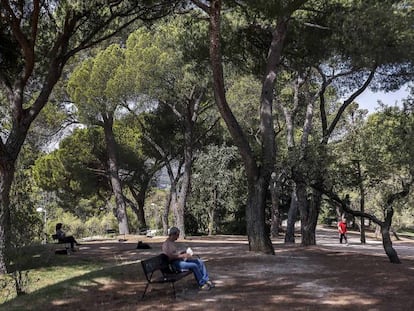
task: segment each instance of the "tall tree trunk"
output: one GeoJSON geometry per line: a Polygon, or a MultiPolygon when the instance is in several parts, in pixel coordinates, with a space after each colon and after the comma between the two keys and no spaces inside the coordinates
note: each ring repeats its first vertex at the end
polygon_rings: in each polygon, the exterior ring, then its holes
{"type": "Polygon", "coordinates": [[[265,215],[266,197],[268,186],[265,180],[259,178],[251,190],[250,186],[246,211],[247,232],[249,244],[249,250],[255,252],[262,252],[270,254],[274,254],[273,246],[269,234],[266,229],[265,222],[265,215]]]}
{"type": "MultiPolygon", "coordinates": [[[[305,195],[299,204],[299,208],[301,215],[301,227],[302,239],[301,243],[303,246],[316,245],[316,228],[320,207],[319,205],[321,201],[321,194],[313,189],[311,200],[308,199],[306,185],[301,183],[300,187],[302,192],[301,196],[305,195]],[[305,204],[305,206],[301,206],[301,204],[305,204]]],[[[314,102],[316,101],[316,97],[311,99],[308,95],[306,95],[307,99],[306,115],[303,127],[303,134],[301,138],[299,162],[305,164],[307,161],[308,155],[309,137],[311,133],[313,125],[314,107],[314,102]]],[[[324,174],[319,171],[316,179],[324,174]]],[[[299,169],[302,170],[302,167],[306,167],[306,165],[298,165],[299,169]]],[[[305,173],[299,172],[300,176],[305,173]]]]}
{"type": "Polygon", "coordinates": [[[4,274],[7,273],[9,260],[8,259],[8,250],[11,245],[11,238],[10,233],[11,229],[10,206],[10,191],[14,176],[15,168],[15,161],[5,161],[3,158],[0,162],[0,274],[4,274]]]}
{"type": "MultiPolygon", "coordinates": [[[[181,119],[184,124],[184,161],[183,168],[177,193],[177,200],[173,207],[176,224],[180,231],[180,235],[185,236],[186,231],[185,228],[185,212],[188,195],[190,191],[193,157],[194,134],[194,130],[198,115],[199,106],[204,94],[204,89],[197,93],[195,88],[193,88],[187,102],[184,106],[183,112],[179,112],[175,107],[172,107],[173,112],[181,119]]],[[[176,173],[180,175],[180,172],[176,173]]]]}
{"type": "MultiPolygon", "coordinates": [[[[175,204],[172,204],[173,208],[174,215],[175,221],[175,225],[180,229],[180,235],[185,236],[186,231],[185,230],[185,222],[184,218],[185,210],[186,203],[190,187],[191,171],[192,159],[187,157],[189,154],[185,157],[184,170],[180,179],[180,183],[178,191],[173,196],[175,199],[175,204]]],[[[192,156],[192,152],[188,152],[191,154],[191,158],[192,156]]]]}
{"type": "Polygon", "coordinates": [[[295,140],[294,121],[300,107],[300,90],[302,86],[308,87],[306,83],[307,79],[306,75],[299,73],[292,85],[294,92],[293,108],[291,110],[279,101],[278,104],[279,109],[282,110],[286,121],[286,127],[287,145],[292,157],[298,157],[292,161],[298,163],[291,167],[294,183],[291,195],[291,202],[288,214],[287,229],[285,237],[285,243],[295,243],[295,224],[298,210],[306,215],[301,215],[301,229],[302,245],[306,245],[314,240],[314,234],[306,231],[314,225],[307,222],[311,219],[307,217],[313,213],[308,210],[310,206],[308,200],[304,199],[299,201],[299,195],[305,196],[297,191],[306,191],[306,187],[303,184],[303,175],[306,175],[301,171],[304,166],[300,164],[306,162],[307,152],[309,137],[312,130],[314,103],[317,97],[311,98],[305,91],[306,103],[307,103],[302,135],[299,148],[299,152],[294,152],[295,140]],[[302,189],[298,188],[298,185],[305,188],[302,189]]]}
{"type": "MultiPolygon", "coordinates": [[[[30,127],[32,123],[46,104],[52,91],[53,87],[58,81],[65,63],[67,59],[56,57],[55,53],[51,57],[49,71],[38,95],[30,107],[24,108],[24,93],[26,84],[33,69],[32,65],[24,69],[28,70],[23,74],[17,76],[14,85],[4,89],[7,96],[11,112],[11,117],[12,125],[8,137],[0,139],[0,274],[7,273],[7,256],[6,251],[10,243],[10,232],[11,228],[10,219],[10,190],[13,182],[15,170],[15,163],[23,145],[30,127]]],[[[33,43],[33,40],[27,40],[27,43],[33,43]]],[[[29,64],[33,61],[31,54],[29,64]]],[[[62,44],[65,44],[66,40],[62,40],[62,44]]],[[[62,52],[67,51],[62,48],[62,52]]],[[[26,52],[31,50],[29,47],[26,52]]]]}
{"type": "Polygon", "coordinates": [[[285,236],[285,243],[295,243],[295,226],[298,210],[298,202],[296,185],[297,184],[293,183],[293,189],[291,193],[291,199],[289,208],[288,212],[287,225],[285,236]]]}
{"type": "Polygon", "coordinates": [[[214,234],[215,230],[215,211],[217,210],[218,206],[218,191],[217,187],[218,186],[214,187],[212,195],[213,199],[213,203],[211,208],[208,208],[208,235],[210,236],[214,234]]]}
{"type": "Polygon", "coordinates": [[[276,77],[276,71],[280,63],[281,53],[287,30],[288,18],[280,18],[273,32],[271,44],[269,48],[266,70],[264,76],[261,96],[260,117],[260,125],[262,144],[261,165],[260,169],[249,144],[239,124],[235,118],[228,104],[226,99],[220,41],[221,0],[212,0],[210,7],[206,8],[200,1],[194,1],[210,15],[210,57],[213,74],[213,85],[216,104],[239,151],[245,167],[248,183],[248,197],[246,209],[247,230],[250,250],[268,253],[275,253],[269,236],[265,229],[265,219],[266,193],[268,189],[270,177],[275,163],[275,134],[273,128],[273,122],[272,107],[274,84],[276,77]]]}
{"type": "Polygon", "coordinates": [[[113,134],[112,125],[113,120],[112,117],[104,117],[104,131],[107,150],[108,162],[108,172],[116,204],[116,217],[118,222],[119,230],[119,234],[129,234],[129,230],[127,217],[126,210],[126,205],[124,199],[121,182],[119,176],[119,172],[117,159],[116,152],[116,146],[115,139],[113,134]]]}
{"type": "Polygon", "coordinates": [[[169,222],[170,207],[172,204],[172,195],[173,191],[171,187],[170,190],[168,193],[168,195],[164,206],[162,218],[163,230],[163,234],[168,236],[169,222]]]}
{"type": "Polygon", "coordinates": [[[280,187],[278,187],[278,181],[276,177],[276,173],[272,173],[271,178],[271,183],[270,187],[271,197],[272,206],[271,209],[271,237],[276,238],[279,234],[279,230],[281,222],[279,207],[280,187]]]}
{"type": "Polygon", "coordinates": [[[170,207],[173,213],[174,219],[174,226],[176,226],[180,231],[180,237],[183,238],[185,237],[185,228],[184,223],[183,210],[180,210],[179,203],[179,196],[177,188],[175,185],[174,190],[175,191],[170,190],[171,192],[171,198],[170,207]]]}
{"type": "MultiPolygon", "coordinates": [[[[165,160],[164,160],[170,181],[170,189],[168,197],[166,201],[165,208],[163,216],[163,229],[167,231],[163,233],[167,234],[169,227],[169,214],[172,209],[175,225],[180,228],[178,223],[179,217],[177,210],[177,206],[178,196],[177,192],[178,182],[182,173],[180,173],[181,169],[182,163],[179,163],[177,170],[176,177],[174,174],[172,166],[170,162],[165,155],[166,154],[159,152],[163,156],[165,160]]],[[[184,232],[180,230],[180,236],[183,237],[185,236],[184,232]]]]}
{"type": "Polygon", "coordinates": [[[215,230],[214,231],[215,220],[214,222],[215,214],[215,208],[213,207],[208,209],[208,234],[209,236],[213,235],[215,230]]]}
{"type": "Polygon", "coordinates": [[[58,79],[61,71],[57,68],[50,74],[49,79],[36,100],[34,106],[30,109],[23,109],[23,98],[24,88],[20,79],[15,83],[14,88],[6,89],[12,112],[12,126],[8,137],[3,143],[3,139],[0,139],[0,274],[7,274],[8,258],[7,251],[11,244],[11,240],[10,233],[11,229],[10,200],[10,191],[14,179],[15,169],[15,163],[26,138],[29,127],[40,111],[46,103],[52,89],[50,85],[54,85],[58,79]]]}
{"type": "Polygon", "coordinates": [[[387,204],[384,210],[385,217],[384,218],[384,222],[379,225],[381,225],[381,229],[382,241],[384,250],[390,261],[392,263],[400,264],[401,262],[397,254],[397,253],[393,247],[390,232],[394,211],[392,205],[395,200],[400,197],[407,196],[409,192],[409,186],[405,190],[397,194],[390,195],[387,200],[386,204],[387,204]]]}
{"type": "Polygon", "coordinates": [[[301,241],[302,246],[308,246],[316,244],[316,230],[318,215],[319,217],[320,204],[322,196],[318,191],[312,189],[312,195],[310,200],[307,200],[307,217],[304,223],[302,219],[301,225],[302,237],[302,243],[301,241]]]}
{"type": "MultiPolygon", "coordinates": [[[[363,215],[365,212],[365,194],[362,175],[360,161],[358,160],[356,161],[357,167],[357,172],[359,188],[360,196],[360,210],[363,215]]],[[[361,244],[365,244],[366,242],[365,227],[365,218],[361,216],[360,221],[360,238],[361,244]]]]}
{"type": "Polygon", "coordinates": [[[133,208],[135,213],[137,217],[138,226],[137,228],[137,232],[141,232],[141,229],[146,229],[147,227],[144,208],[145,202],[145,198],[148,187],[149,179],[145,186],[143,183],[141,189],[137,192],[130,184],[129,188],[131,193],[137,203],[138,208],[133,208]]]}
{"type": "Polygon", "coordinates": [[[322,194],[317,190],[313,189],[309,199],[305,184],[301,184],[300,189],[301,193],[298,197],[300,196],[299,203],[299,208],[301,216],[301,228],[302,240],[301,242],[302,246],[308,246],[316,244],[316,229],[320,208],[322,198],[322,194]]]}
{"type": "Polygon", "coordinates": [[[393,247],[393,246],[390,234],[390,227],[385,224],[381,226],[381,230],[382,240],[384,250],[390,261],[392,263],[400,264],[401,262],[399,258],[397,253],[393,247]]]}
{"type": "Polygon", "coordinates": [[[301,243],[303,246],[315,244],[314,236],[308,230],[311,225],[310,222],[311,218],[310,207],[310,202],[308,199],[308,195],[305,182],[297,182],[297,189],[298,207],[300,212],[301,228],[301,243]]]}

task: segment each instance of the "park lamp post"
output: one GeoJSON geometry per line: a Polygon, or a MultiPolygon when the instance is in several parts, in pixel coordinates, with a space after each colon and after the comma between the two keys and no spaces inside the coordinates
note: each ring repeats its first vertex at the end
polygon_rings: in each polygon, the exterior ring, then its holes
{"type": "Polygon", "coordinates": [[[42,244],[46,244],[47,242],[47,232],[46,234],[47,228],[47,212],[45,208],[39,207],[40,208],[36,208],[36,211],[40,213],[43,213],[43,226],[44,224],[43,233],[43,237],[42,244]]]}

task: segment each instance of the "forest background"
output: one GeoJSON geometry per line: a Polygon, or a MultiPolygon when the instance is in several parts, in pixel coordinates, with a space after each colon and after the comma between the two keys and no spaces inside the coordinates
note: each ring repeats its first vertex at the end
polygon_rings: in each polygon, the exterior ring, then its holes
{"type": "Polygon", "coordinates": [[[102,235],[109,229],[116,229],[120,234],[139,233],[146,229],[155,229],[163,235],[171,225],[179,226],[183,235],[211,234],[247,234],[251,251],[274,253],[269,237],[284,234],[286,243],[316,244],[315,229],[318,223],[337,221],[342,216],[359,229],[364,244],[364,229],[379,227],[390,262],[399,261],[390,241],[390,230],[413,230],[413,197],[411,193],[413,166],[413,87],[413,1],[254,1],[195,1],[91,1],[87,5],[81,1],[1,1],[0,35],[2,140],[0,147],[0,271],[17,271],[21,247],[42,241],[53,233],[56,222],[63,222],[69,232],[79,237],[102,235]],[[358,97],[368,90],[394,91],[407,86],[408,93],[398,106],[380,103],[380,109],[372,113],[359,108],[358,97]],[[301,234],[294,231],[298,220],[301,234]]]}

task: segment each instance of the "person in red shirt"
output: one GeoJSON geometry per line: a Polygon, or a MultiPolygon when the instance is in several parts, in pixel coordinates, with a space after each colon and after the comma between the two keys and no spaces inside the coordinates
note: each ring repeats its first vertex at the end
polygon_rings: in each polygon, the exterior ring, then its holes
{"type": "Polygon", "coordinates": [[[347,245],[348,244],[347,239],[346,232],[347,234],[347,226],[346,221],[345,219],[341,219],[338,224],[339,238],[340,244],[342,244],[343,239],[347,245]]]}

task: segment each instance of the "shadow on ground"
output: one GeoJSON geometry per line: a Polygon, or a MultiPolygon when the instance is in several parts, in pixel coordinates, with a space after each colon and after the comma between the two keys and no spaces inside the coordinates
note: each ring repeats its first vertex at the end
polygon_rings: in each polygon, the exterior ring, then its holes
{"type": "MultiPolygon", "coordinates": [[[[131,235],[126,242],[110,241],[96,241],[84,243],[79,251],[70,258],[101,261],[107,263],[107,268],[66,281],[63,287],[59,284],[63,289],[58,297],[45,297],[32,300],[41,302],[41,308],[47,310],[200,310],[379,310],[414,310],[414,297],[412,293],[412,281],[414,277],[413,242],[401,242],[406,253],[401,257],[403,264],[397,265],[389,263],[380,244],[374,241],[365,246],[359,245],[356,237],[350,237],[351,243],[349,247],[337,244],[335,230],[319,231],[322,241],[320,245],[304,248],[297,246],[286,246],[278,238],[274,242],[276,256],[249,253],[246,237],[234,236],[197,237],[180,242],[183,248],[189,246],[206,261],[210,275],[217,287],[207,292],[199,292],[193,278],[188,277],[176,284],[177,298],[173,298],[171,289],[168,284],[153,286],[144,300],[139,300],[146,284],[139,261],[159,253],[163,239],[157,237],[150,239],[131,235]],[[151,245],[153,249],[141,250],[135,248],[138,239],[151,245]]],[[[27,303],[21,306],[12,303],[3,307],[14,306],[15,310],[39,310],[39,305],[27,303]]],[[[25,301],[30,301],[30,295],[42,296],[42,290],[29,295],[25,301]]]]}

